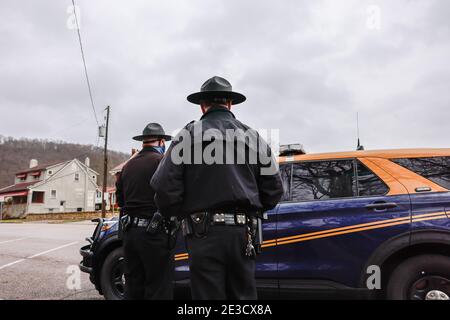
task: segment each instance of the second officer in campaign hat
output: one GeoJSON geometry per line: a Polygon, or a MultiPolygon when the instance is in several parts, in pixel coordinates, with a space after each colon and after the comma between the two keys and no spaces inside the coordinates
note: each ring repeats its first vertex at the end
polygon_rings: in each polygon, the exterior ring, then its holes
{"type": "Polygon", "coordinates": [[[122,230],[125,268],[125,299],[172,299],[173,291],[172,285],[173,281],[173,254],[168,245],[168,237],[161,219],[158,220],[157,206],[154,201],[154,190],[150,185],[150,181],[162,158],[165,150],[165,141],[171,140],[171,136],[167,135],[161,125],[157,123],[151,123],[146,126],[141,134],[132,138],[142,142],[142,150],[125,164],[116,183],[116,197],[122,213],[120,221],[122,230]]]}

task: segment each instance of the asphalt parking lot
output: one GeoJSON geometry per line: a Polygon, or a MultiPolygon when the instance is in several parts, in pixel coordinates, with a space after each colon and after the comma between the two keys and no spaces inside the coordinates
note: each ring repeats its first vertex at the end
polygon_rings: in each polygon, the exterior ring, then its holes
{"type": "Polygon", "coordinates": [[[62,299],[104,299],[98,293],[90,282],[87,274],[80,272],[77,266],[80,260],[79,249],[83,244],[88,243],[84,239],[92,234],[96,224],[86,220],[86,222],[56,223],[0,223],[0,299],[62,299]]]}

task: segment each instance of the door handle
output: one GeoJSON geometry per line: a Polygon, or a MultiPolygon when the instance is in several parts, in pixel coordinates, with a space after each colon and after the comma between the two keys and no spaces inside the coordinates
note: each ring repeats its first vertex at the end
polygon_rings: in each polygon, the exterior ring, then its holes
{"type": "Polygon", "coordinates": [[[368,210],[384,210],[393,208],[397,207],[397,203],[391,202],[374,202],[376,203],[372,203],[365,206],[368,210]]]}

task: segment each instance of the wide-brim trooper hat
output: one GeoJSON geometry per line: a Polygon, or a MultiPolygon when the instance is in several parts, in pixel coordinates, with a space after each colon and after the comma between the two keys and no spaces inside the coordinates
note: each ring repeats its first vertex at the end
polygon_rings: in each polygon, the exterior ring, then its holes
{"type": "Polygon", "coordinates": [[[187,98],[188,101],[195,104],[200,104],[200,102],[206,100],[211,101],[215,98],[225,98],[231,100],[233,105],[239,104],[245,101],[246,97],[242,94],[232,91],[232,86],[229,81],[221,77],[215,76],[206,81],[201,87],[200,91],[189,95],[187,98]]]}
{"type": "Polygon", "coordinates": [[[132,138],[135,140],[140,141],[149,140],[153,138],[156,140],[159,139],[164,139],[169,142],[172,138],[172,136],[168,135],[166,135],[164,130],[162,126],[160,124],[156,123],[149,123],[144,129],[142,133],[142,135],[139,135],[132,138]]]}

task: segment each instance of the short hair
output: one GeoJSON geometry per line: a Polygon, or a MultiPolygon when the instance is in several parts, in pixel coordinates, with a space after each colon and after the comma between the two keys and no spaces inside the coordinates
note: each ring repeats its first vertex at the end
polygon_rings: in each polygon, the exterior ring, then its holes
{"type": "Polygon", "coordinates": [[[227,104],[230,100],[230,99],[222,97],[216,97],[214,98],[206,99],[202,101],[203,103],[210,104],[227,104]]]}
{"type": "Polygon", "coordinates": [[[143,140],[143,144],[155,142],[162,140],[162,138],[160,139],[147,140],[143,140]]]}

